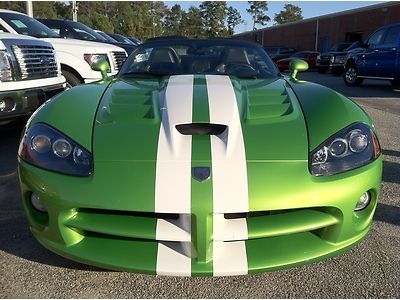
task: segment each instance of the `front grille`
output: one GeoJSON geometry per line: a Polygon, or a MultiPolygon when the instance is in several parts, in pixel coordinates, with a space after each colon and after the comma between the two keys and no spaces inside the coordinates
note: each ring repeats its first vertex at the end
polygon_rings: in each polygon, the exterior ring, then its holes
{"type": "Polygon", "coordinates": [[[53,48],[48,46],[38,45],[13,45],[12,48],[18,65],[20,78],[21,80],[25,80],[43,78],[57,77],[58,75],[57,64],[55,56],[55,52],[53,48]]]}
{"type": "Polygon", "coordinates": [[[121,67],[125,61],[127,57],[126,53],[121,51],[122,52],[112,52],[112,57],[113,63],[112,61],[115,70],[117,71],[120,70],[121,67]]]}

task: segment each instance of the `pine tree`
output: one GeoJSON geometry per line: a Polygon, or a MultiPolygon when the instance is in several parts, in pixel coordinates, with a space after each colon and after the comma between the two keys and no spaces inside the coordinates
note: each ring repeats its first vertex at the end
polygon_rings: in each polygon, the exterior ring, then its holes
{"type": "Polygon", "coordinates": [[[285,4],[284,6],[284,10],[282,10],[277,14],[275,14],[274,20],[276,24],[283,24],[297,21],[303,19],[302,12],[301,8],[295,5],[291,4],[285,4]]]}
{"type": "Polygon", "coordinates": [[[237,9],[231,6],[230,6],[227,11],[227,21],[228,33],[229,35],[233,35],[234,33],[234,28],[241,23],[243,23],[243,21],[239,12],[237,9]]]}
{"type": "Polygon", "coordinates": [[[248,1],[248,2],[250,6],[246,11],[250,13],[252,15],[253,23],[253,30],[255,30],[257,24],[264,25],[266,25],[269,20],[270,22],[270,17],[266,14],[268,11],[268,5],[267,1],[248,1]]]}

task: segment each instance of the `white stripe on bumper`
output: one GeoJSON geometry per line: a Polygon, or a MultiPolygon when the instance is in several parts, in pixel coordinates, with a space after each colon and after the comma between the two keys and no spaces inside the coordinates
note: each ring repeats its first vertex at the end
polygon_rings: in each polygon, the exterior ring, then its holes
{"type": "MultiPolygon", "coordinates": [[[[229,76],[207,75],[206,78],[209,104],[210,118],[210,123],[227,125],[228,129],[219,136],[211,136],[211,144],[213,183],[213,210],[215,218],[213,224],[213,232],[217,234],[217,238],[221,238],[222,235],[232,236],[236,236],[240,238],[245,238],[247,234],[247,224],[245,219],[239,222],[222,222],[218,218],[216,214],[248,212],[248,194],[247,171],[245,150],[238,107],[235,93],[229,76]]],[[[232,242],[221,242],[214,240],[213,245],[213,272],[215,276],[230,275],[238,275],[247,274],[248,270],[246,249],[244,240],[232,242]]]]}
{"type": "Polygon", "coordinates": [[[188,135],[182,135],[175,128],[175,124],[192,123],[193,91],[193,75],[184,75],[182,76],[171,76],[167,85],[164,99],[160,105],[161,109],[161,126],[159,136],[157,155],[155,187],[155,213],[177,213],[181,216],[176,225],[164,220],[157,220],[156,236],[158,240],[168,240],[177,242],[159,242],[157,258],[157,274],[164,275],[170,275],[191,276],[190,234],[191,190],[191,167],[192,137],[188,135]],[[188,218],[182,216],[187,214],[188,218]],[[172,226],[175,230],[170,230],[172,226]]]}

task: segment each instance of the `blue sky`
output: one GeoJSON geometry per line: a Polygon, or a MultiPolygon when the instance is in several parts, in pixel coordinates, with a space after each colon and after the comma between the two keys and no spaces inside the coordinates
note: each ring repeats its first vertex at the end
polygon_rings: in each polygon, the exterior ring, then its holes
{"type": "MultiPolygon", "coordinates": [[[[302,9],[303,16],[305,19],[317,16],[353,9],[372,5],[385,2],[387,1],[292,1],[294,2],[286,1],[268,1],[268,15],[273,20],[274,15],[283,9],[284,4],[294,4],[298,6],[302,9]]],[[[247,1],[227,1],[227,4],[238,9],[242,17],[245,21],[245,23],[238,26],[234,32],[238,33],[252,29],[252,20],[250,15],[245,11],[249,6],[247,1]]],[[[198,7],[201,1],[165,1],[164,3],[170,7],[177,3],[179,3],[183,9],[187,10],[191,6],[198,7]]],[[[272,26],[273,22],[272,21],[266,26],[272,26]]]]}

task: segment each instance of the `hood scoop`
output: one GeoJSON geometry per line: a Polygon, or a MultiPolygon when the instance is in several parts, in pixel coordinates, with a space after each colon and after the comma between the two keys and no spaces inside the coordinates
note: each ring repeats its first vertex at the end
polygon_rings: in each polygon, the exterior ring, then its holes
{"type": "Polygon", "coordinates": [[[293,111],[293,107],[286,89],[283,85],[274,87],[277,83],[266,86],[267,88],[264,87],[260,88],[249,88],[247,92],[248,92],[248,102],[247,119],[252,120],[269,119],[273,118],[280,117],[291,114],[293,111]]]}
{"type": "Polygon", "coordinates": [[[227,126],[225,125],[220,124],[204,123],[192,123],[188,124],[184,124],[176,125],[175,127],[178,131],[180,133],[184,135],[219,135],[223,133],[227,128],[227,126]]]}

